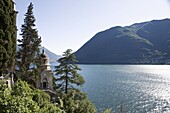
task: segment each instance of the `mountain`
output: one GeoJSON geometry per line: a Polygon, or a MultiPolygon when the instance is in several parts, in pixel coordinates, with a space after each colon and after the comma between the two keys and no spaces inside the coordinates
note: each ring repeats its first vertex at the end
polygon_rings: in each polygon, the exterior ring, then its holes
{"type": "Polygon", "coordinates": [[[77,51],[75,53],[78,63],[85,64],[166,64],[170,62],[170,19],[165,19],[161,20],[154,20],[146,22],[133,24],[134,25],[122,27],[120,26],[113,27],[104,31],[98,33],[87,42],[77,51]]]}
{"type": "MultiPolygon", "coordinates": [[[[41,47],[40,51],[42,51],[43,48],[44,48],[45,53],[48,55],[50,63],[51,62],[55,62],[60,58],[62,57],[60,55],[56,55],[56,54],[50,51],[46,48],[44,47],[41,47]]],[[[17,44],[17,52],[19,50],[19,46],[17,44]]]]}
{"type": "MultiPolygon", "coordinates": [[[[51,62],[55,62],[60,58],[62,57],[59,55],[57,55],[46,48],[44,46],[44,50],[47,55],[48,55],[50,63],[51,62]]],[[[42,51],[42,48],[41,49],[42,51]]]]}

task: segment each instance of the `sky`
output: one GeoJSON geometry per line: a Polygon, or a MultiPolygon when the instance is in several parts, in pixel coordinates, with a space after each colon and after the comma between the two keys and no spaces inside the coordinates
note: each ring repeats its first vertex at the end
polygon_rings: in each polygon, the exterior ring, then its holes
{"type": "Polygon", "coordinates": [[[36,19],[36,26],[38,33],[42,38],[42,45],[51,51],[57,54],[57,55],[61,55],[67,49],[72,49],[73,52],[78,50],[82,46],[96,34],[101,31],[108,29],[115,26],[127,26],[132,24],[137,23],[153,20],[158,20],[166,18],[170,18],[170,0],[48,0],[50,1],[44,0],[15,0],[16,6],[16,10],[18,11],[17,20],[18,35],[17,38],[21,38],[20,34],[21,32],[21,26],[23,23],[25,17],[24,16],[31,1],[34,6],[33,12],[36,19]]]}

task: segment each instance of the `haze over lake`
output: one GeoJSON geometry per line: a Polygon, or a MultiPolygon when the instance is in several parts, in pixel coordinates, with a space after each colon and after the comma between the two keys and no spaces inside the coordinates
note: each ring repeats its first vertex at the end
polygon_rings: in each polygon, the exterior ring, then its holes
{"type": "Polygon", "coordinates": [[[81,89],[82,91],[86,92],[88,96],[96,106],[98,110],[98,111],[102,111],[104,109],[108,108],[112,108],[112,113],[116,113],[122,108],[124,113],[166,113],[170,112],[170,66],[168,65],[80,65],[78,66],[82,69],[80,72],[83,76],[85,78],[86,82],[81,89]]]}

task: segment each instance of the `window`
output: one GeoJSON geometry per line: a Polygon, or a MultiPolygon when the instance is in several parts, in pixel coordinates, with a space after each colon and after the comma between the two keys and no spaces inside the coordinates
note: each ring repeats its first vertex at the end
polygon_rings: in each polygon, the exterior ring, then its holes
{"type": "Polygon", "coordinates": [[[8,81],[6,81],[6,84],[8,88],[8,81]]]}
{"type": "Polygon", "coordinates": [[[45,78],[44,77],[43,82],[42,86],[43,84],[42,88],[44,89],[47,89],[48,87],[48,83],[47,78],[45,78]]]}
{"type": "Polygon", "coordinates": [[[44,60],[44,64],[46,64],[46,60],[44,60]]]}

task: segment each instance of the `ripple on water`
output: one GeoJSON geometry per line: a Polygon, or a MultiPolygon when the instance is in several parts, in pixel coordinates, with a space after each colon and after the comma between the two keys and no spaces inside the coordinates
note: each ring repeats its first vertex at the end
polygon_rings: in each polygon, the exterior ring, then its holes
{"type": "Polygon", "coordinates": [[[79,65],[82,70],[80,73],[83,75],[86,81],[85,85],[80,89],[86,92],[87,92],[88,96],[97,107],[98,111],[101,111],[107,108],[112,108],[112,113],[116,113],[121,110],[119,109],[122,107],[124,112],[127,113],[170,113],[170,66],[164,65],[79,65]]]}

